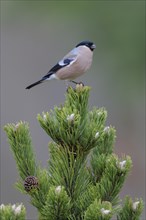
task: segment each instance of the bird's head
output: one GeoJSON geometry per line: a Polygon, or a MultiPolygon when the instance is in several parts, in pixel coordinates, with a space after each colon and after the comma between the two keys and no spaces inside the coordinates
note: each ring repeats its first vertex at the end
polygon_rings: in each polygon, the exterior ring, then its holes
{"type": "Polygon", "coordinates": [[[93,42],[89,41],[83,41],[81,42],[75,46],[77,47],[81,46],[85,46],[88,47],[92,52],[96,47],[96,46],[93,42]]]}

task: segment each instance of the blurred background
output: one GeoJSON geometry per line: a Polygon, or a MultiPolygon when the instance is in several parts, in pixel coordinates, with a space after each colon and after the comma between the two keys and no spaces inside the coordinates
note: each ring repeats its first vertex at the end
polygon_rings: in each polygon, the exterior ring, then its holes
{"type": "MultiPolygon", "coordinates": [[[[52,81],[33,88],[32,90],[25,90],[25,87],[39,79],[64,55],[78,43],[83,40],[90,40],[94,41],[97,47],[94,53],[94,59],[91,69],[83,76],[79,80],[92,87],[90,97],[89,106],[106,107],[108,114],[107,125],[114,125],[117,131],[117,136],[115,148],[115,152],[120,156],[126,154],[131,156],[133,163],[133,167],[124,185],[120,194],[121,198],[128,194],[134,198],[141,197],[145,200],[145,124],[145,78],[144,74],[145,52],[145,12],[144,1],[46,1],[40,0],[26,1],[9,0],[1,2],[1,126],[1,203],[5,204],[10,203],[23,202],[27,209],[27,219],[37,219],[37,211],[29,202],[29,196],[23,195],[14,188],[14,184],[19,177],[16,169],[16,165],[9,147],[6,136],[3,130],[3,126],[7,123],[15,123],[21,120],[29,122],[32,139],[38,160],[39,160],[44,168],[47,164],[48,156],[48,142],[51,140],[39,125],[36,118],[37,114],[48,110],[53,109],[54,105],[59,105],[64,102],[66,89],[64,82],[60,81],[52,81]]],[[[141,219],[145,219],[144,212],[141,219]]]]}

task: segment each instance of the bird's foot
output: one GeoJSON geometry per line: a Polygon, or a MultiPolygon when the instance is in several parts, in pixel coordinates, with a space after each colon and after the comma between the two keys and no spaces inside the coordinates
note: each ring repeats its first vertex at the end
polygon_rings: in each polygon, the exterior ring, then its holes
{"type": "Polygon", "coordinates": [[[83,82],[78,82],[71,80],[71,82],[77,85],[81,85],[84,86],[83,82]]]}
{"type": "MultiPolygon", "coordinates": [[[[84,86],[85,85],[81,82],[76,82],[72,80],[69,81],[75,84],[76,84],[76,88],[74,90],[83,88],[84,86]]],[[[66,82],[66,86],[67,90],[66,89],[67,93],[69,88],[70,87],[68,83],[69,82],[66,82]]]]}

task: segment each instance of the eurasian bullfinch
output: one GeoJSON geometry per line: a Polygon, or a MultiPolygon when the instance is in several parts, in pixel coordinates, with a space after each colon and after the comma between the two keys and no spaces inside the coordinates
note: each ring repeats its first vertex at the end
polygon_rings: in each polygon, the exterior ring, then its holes
{"type": "Polygon", "coordinates": [[[64,56],[62,60],[59,61],[56,65],[52,67],[46,75],[40,80],[26,87],[26,89],[29,89],[39,84],[48,80],[57,79],[61,80],[65,80],[74,82],[73,80],[78,77],[85,73],[90,67],[92,62],[93,52],[93,51],[96,47],[94,43],[90,41],[83,41],[78,44],[77,44],[75,48],[69,52],[66,56],[64,56]]]}

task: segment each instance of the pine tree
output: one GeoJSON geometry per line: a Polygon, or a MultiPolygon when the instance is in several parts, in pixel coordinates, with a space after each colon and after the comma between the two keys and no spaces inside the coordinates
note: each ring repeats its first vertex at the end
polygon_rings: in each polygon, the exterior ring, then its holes
{"type": "Polygon", "coordinates": [[[50,157],[47,168],[43,169],[37,164],[30,135],[28,122],[20,122],[16,124],[7,124],[4,128],[7,134],[9,143],[14,156],[20,177],[20,181],[16,183],[17,188],[23,193],[30,195],[31,202],[38,210],[40,220],[69,220],[106,220],[110,219],[125,220],[135,220],[139,219],[143,209],[143,202],[141,198],[134,201],[127,196],[123,205],[119,197],[119,193],[132,166],[132,162],[130,157],[125,155],[120,158],[113,153],[116,134],[115,128],[111,126],[105,126],[107,111],[103,108],[94,108],[89,111],[88,101],[90,88],[81,84],[77,84],[76,88],[69,87],[66,94],[65,104],[58,107],[54,107],[54,111],[44,112],[36,117],[46,133],[50,136],[52,140],[49,144],[49,149],[50,157]]]}

